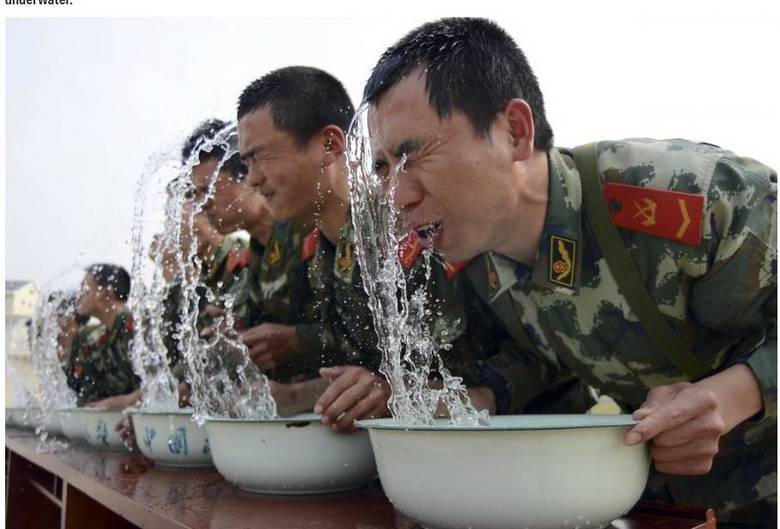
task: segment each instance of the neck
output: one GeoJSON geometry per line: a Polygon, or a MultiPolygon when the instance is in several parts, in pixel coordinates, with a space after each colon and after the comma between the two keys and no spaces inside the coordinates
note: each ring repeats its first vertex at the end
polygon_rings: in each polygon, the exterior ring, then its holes
{"type": "Polygon", "coordinates": [[[119,313],[124,309],[125,303],[113,301],[108,303],[105,307],[101,307],[97,314],[93,315],[109,330],[111,330],[119,313]]]}
{"type": "Polygon", "coordinates": [[[532,158],[522,164],[516,164],[514,174],[516,194],[516,199],[497,227],[496,233],[504,233],[511,234],[503,243],[492,249],[518,262],[531,266],[535,263],[538,254],[540,242],[546,216],[549,191],[549,175],[547,153],[543,151],[536,151],[532,158]],[[523,237],[517,236],[517,226],[523,226],[523,237]]]}
{"type": "Polygon", "coordinates": [[[250,236],[265,246],[267,244],[271,234],[273,225],[270,216],[261,214],[255,217],[255,221],[245,226],[246,231],[250,234],[250,236]]]}
{"type": "Polygon", "coordinates": [[[347,170],[346,163],[340,163],[329,167],[328,169],[334,171],[338,171],[339,174],[329,175],[328,181],[338,183],[326,191],[323,201],[321,212],[317,220],[317,226],[325,238],[327,238],[331,243],[335,243],[338,239],[341,229],[347,219],[350,204],[348,190],[346,185],[347,179],[347,170]]]}

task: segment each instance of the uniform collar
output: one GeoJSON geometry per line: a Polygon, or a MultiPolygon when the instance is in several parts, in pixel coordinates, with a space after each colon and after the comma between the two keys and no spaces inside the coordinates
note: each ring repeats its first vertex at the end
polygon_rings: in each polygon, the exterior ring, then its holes
{"type": "Polygon", "coordinates": [[[488,278],[488,290],[491,302],[515,285],[529,280],[540,287],[560,293],[572,295],[577,293],[580,279],[582,247],[581,220],[582,193],[579,177],[572,158],[567,151],[561,152],[554,148],[548,151],[549,184],[547,209],[536,260],[531,268],[495,252],[488,252],[485,256],[483,265],[488,278]]]}

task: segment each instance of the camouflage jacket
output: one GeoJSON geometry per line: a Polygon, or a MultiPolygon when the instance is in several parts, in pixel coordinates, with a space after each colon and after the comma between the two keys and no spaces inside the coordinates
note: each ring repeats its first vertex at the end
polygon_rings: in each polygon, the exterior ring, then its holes
{"type": "Polygon", "coordinates": [[[257,294],[250,286],[257,281],[255,275],[260,266],[264,250],[263,244],[251,238],[249,242],[233,233],[224,237],[222,242],[215,252],[214,257],[202,276],[202,283],[210,290],[214,300],[210,303],[224,309],[229,298],[231,305],[231,311],[234,315],[236,327],[243,330],[249,323],[258,319],[256,312],[261,305],[260,300],[252,296],[257,294]]]}
{"type": "Polygon", "coordinates": [[[186,363],[180,351],[178,341],[176,335],[181,318],[180,314],[182,298],[181,285],[180,281],[177,280],[166,285],[163,295],[163,312],[160,332],[166,349],[168,364],[174,377],[175,377],[181,382],[185,382],[186,363]]]}
{"type": "MultiPolygon", "coordinates": [[[[598,143],[597,168],[602,183],[611,182],[703,195],[706,199],[702,215],[701,244],[697,246],[623,228],[619,231],[651,297],[693,353],[715,373],[737,363],[746,363],[753,371],[763,392],[764,412],[724,435],[711,473],[694,477],[653,475],[647,494],[679,503],[715,507],[720,521],[760,524],[776,514],[776,173],[757,162],[711,146],[682,141],[628,140],[598,143]]],[[[497,317],[507,326],[521,322],[539,354],[532,364],[522,360],[531,380],[548,381],[550,370],[566,366],[630,412],[640,406],[651,388],[687,379],[652,346],[643,328],[621,294],[594,237],[592,226],[583,211],[581,180],[570,150],[549,150],[549,203],[536,263],[529,267],[492,252],[475,259],[469,274],[477,290],[490,301],[497,317]]],[[[645,204],[626,204],[635,214],[651,225],[670,212],[647,209],[645,204]]],[[[542,384],[529,384],[527,399],[542,389],[542,384]]]]}
{"type": "Polygon", "coordinates": [[[126,307],[117,315],[112,329],[107,329],[103,326],[90,326],[82,330],[74,341],[70,357],[70,369],[68,369],[68,385],[77,393],[79,406],[108,397],[130,393],[139,387],[141,381],[134,373],[129,353],[134,331],[133,319],[130,310],[126,307]]]}
{"type": "MultiPolygon", "coordinates": [[[[523,381],[514,379],[518,371],[504,371],[503,351],[512,345],[508,336],[493,318],[488,307],[478,297],[460,271],[462,267],[434,260],[430,261],[431,275],[426,280],[426,264],[419,245],[410,237],[403,246],[401,259],[408,272],[407,288],[411,292],[424,285],[430,318],[426,323],[432,335],[440,345],[440,354],[444,365],[452,375],[461,377],[467,386],[487,385],[493,387],[492,374],[496,370],[515,382],[514,388],[523,388],[523,381]]],[[[335,246],[321,234],[317,234],[316,251],[309,262],[308,275],[316,298],[321,301],[322,321],[327,322],[337,355],[344,363],[364,366],[374,371],[378,370],[382,357],[356,255],[354,228],[350,218],[343,226],[335,246]]],[[[591,406],[592,400],[584,384],[574,377],[570,377],[523,409],[528,412],[585,411],[591,406]]],[[[507,413],[511,409],[507,406],[499,406],[499,413],[507,413]]]]}
{"type": "Polygon", "coordinates": [[[254,286],[253,299],[259,299],[260,306],[254,325],[266,322],[295,326],[299,345],[298,354],[292,356],[282,365],[268,372],[267,375],[274,380],[285,382],[309,379],[318,377],[319,360],[323,342],[328,343],[332,340],[323,338],[327,331],[319,319],[319,312],[306,276],[306,265],[302,257],[302,241],[308,230],[308,226],[294,222],[281,222],[274,225],[257,272],[257,280],[254,286]]]}

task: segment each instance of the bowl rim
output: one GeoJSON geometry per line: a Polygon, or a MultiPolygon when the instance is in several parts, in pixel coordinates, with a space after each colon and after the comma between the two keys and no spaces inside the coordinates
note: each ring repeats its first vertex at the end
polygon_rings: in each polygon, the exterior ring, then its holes
{"type": "Polygon", "coordinates": [[[125,410],[113,410],[93,408],[79,407],[66,411],[74,411],[82,413],[114,413],[123,414],[125,410]]]}
{"type": "Polygon", "coordinates": [[[370,430],[416,431],[446,431],[469,432],[500,431],[537,431],[628,427],[639,423],[629,414],[613,415],[559,414],[534,414],[532,415],[510,415],[490,416],[490,425],[460,425],[450,423],[448,418],[435,419],[434,424],[412,425],[397,423],[394,418],[369,419],[354,422],[357,427],[370,430]]]}
{"type": "Polygon", "coordinates": [[[206,422],[209,423],[232,424],[251,424],[255,423],[259,424],[290,423],[313,422],[320,423],[321,419],[321,415],[310,413],[304,413],[286,417],[277,417],[265,419],[232,418],[206,416],[206,422]]]}
{"type": "Polygon", "coordinates": [[[186,408],[178,411],[145,411],[138,409],[127,411],[133,416],[137,415],[154,416],[164,416],[191,417],[194,415],[194,410],[190,407],[188,412],[186,408]]]}

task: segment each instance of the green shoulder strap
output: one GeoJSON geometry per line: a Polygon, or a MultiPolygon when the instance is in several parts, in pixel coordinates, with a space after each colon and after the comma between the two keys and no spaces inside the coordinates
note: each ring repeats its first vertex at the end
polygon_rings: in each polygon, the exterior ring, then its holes
{"type": "Polygon", "coordinates": [[[575,162],[581,178],[585,211],[592,226],[595,237],[610,270],[621,292],[644,328],[649,339],[660,353],[673,365],[692,381],[699,380],[712,371],[701,360],[694,355],[663,314],[644,286],[643,281],[609,213],[598,175],[597,162],[597,143],[591,143],[574,149],[575,162]]]}

